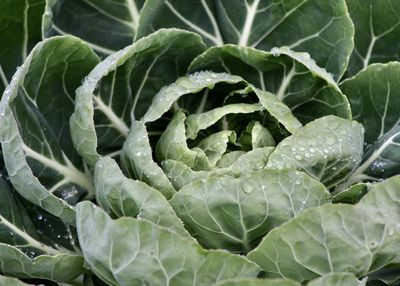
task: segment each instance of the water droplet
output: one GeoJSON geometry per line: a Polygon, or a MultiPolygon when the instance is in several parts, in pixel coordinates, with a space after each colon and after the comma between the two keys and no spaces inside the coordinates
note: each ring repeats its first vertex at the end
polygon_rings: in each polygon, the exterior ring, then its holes
{"type": "Polygon", "coordinates": [[[299,151],[303,151],[301,152],[305,151],[305,148],[304,147],[299,147],[299,151]]]}
{"type": "Polygon", "coordinates": [[[39,221],[43,219],[43,215],[42,214],[38,214],[36,217],[38,221],[39,219],[39,221]]]}
{"type": "Polygon", "coordinates": [[[298,160],[302,160],[302,156],[300,155],[295,155],[295,159],[298,160]]]}
{"type": "Polygon", "coordinates": [[[391,228],[389,230],[389,236],[392,236],[394,234],[394,230],[395,229],[391,228]]]}
{"type": "Polygon", "coordinates": [[[62,189],[61,195],[62,199],[67,200],[72,198],[76,196],[79,192],[77,188],[73,186],[69,187],[71,188],[67,188],[63,190],[62,189]]]}
{"type": "Polygon", "coordinates": [[[297,185],[300,185],[301,183],[301,181],[299,179],[295,181],[296,186],[297,185]]]}
{"type": "Polygon", "coordinates": [[[310,60],[311,57],[309,53],[305,52],[306,53],[302,53],[302,55],[303,59],[307,61],[310,60]]]}
{"type": "Polygon", "coordinates": [[[271,52],[274,57],[278,57],[280,56],[280,52],[279,48],[275,47],[273,48],[272,48],[270,52],[271,52]]]}

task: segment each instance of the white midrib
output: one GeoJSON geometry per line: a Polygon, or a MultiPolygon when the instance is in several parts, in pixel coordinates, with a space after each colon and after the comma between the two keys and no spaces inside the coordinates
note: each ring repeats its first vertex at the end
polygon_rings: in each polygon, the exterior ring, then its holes
{"type": "Polygon", "coordinates": [[[201,0],[203,6],[210,20],[213,27],[214,31],[216,35],[215,40],[216,38],[216,45],[223,45],[223,42],[221,34],[216,20],[208,6],[205,0],[201,0]]]}
{"type": "Polygon", "coordinates": [[[284,16],[278,21],[267,31],[256,41],[252,44],[250,46],[254,48],[256,48],[260,43],[266,37],[276,28],[286,19],[293,13],[303,5],[309,1],[307,0],[303,0],[303,1],[298,4],[298,5],[294,7],[290,10],[286,12],[284,16]]]}
{"type": "Polygon", "coordinates": [[[206,89],[204,93],[200,103],[196,111],[196,114],[202,113],[204,111],[205,105],[207,101],[209,92],[209,89],[206,89]]]}
{"type": "Polygon", "coordinates": [[[290,82],[295,74],[295,66],[294,64],[288,74],[284,77],[278,91],[276,95],[277,95],[278,99],[282,101],[284,99],[286,90],[290,83],[290,82]]]}
{"type": "Polygon", "coordinates": [[[250,5],[248,5],[246,1],[246,7],[247,13],[241,36],[239,40],[239,45],[242,46],[247,46],[251,31],[252,26],[257,12],[257,10],[260,0],[256,0],[250,5]]]}
{"type": "Polygon", "coordinates": [[[323,27],[317,32],[301,39],[287,46],[291,49],[293,49],[298,46],[307,41],[320,36],[320,34],[324,31],[332,24],[333,20],[333,19],[330,21],[323,27]]]}
{"type": "Polygon", "coordinates": [[[264,79],[264,75],[262,71],[260,70],[258,70],[259,77],[260,81],[260,86],[263,91],[267,91],[266,90],[264,79]]]}
{"type": "Polygon", "coordinates": [[[0,216],[0,224],[4,225],[9,229],[16,235],[20,237],[25,240],[28,244],[30,246],[40,250],[48,254],[53,255],[57,255],[62,253],[62,252],[48,246],[36,240],[26,233],[7,220],[2,216],[0,216]]]}
{"type": "Polygon", "coordinates": [[[380,138],[384,133],[385,126],[385,122],[387,114],[388,107],[390,99],[391,87],[389,83],[387,83],[387,89],[386,100],[384,110],[384,112],[381,118],[381,130],[378,138],[380,138]]]}
{"type": "Polygon", "coordinates": [[[25,60],[27,56],[28,42],[28,16],[29,4],[28,0],[25,0],[25,5],[23,20],[23,29],[24,29],[23,33],[22,52],[22,57],[23,61],[25,60]]]}
{"type": "MultiPolygon", "coordinates": [[[[116,52],[116,51],[106,48],[99,46],[93,43],[89,42],[85,39],[84,41],[91,47],[95,50],[101,53],[108,55],[110,55],[116,52]]],[[[69,35],[68,33],[62,30],[57,26],[56,26],[53,22],[52,27],[55,31],[61,35],[69,35]]]]}
{"type": "Polygon", "coordinates": [[[134,31],[136,31],[138,26],[139,18],[139,12],[136,5],[134,1],[136,0],[126,0],[127,2],[128,8],[131,18],[133,26],[134,31]]]}
{"type": "Polygon", "coordinates": [[[102,112],[110,121],[114,127],[119,133],[125,137],[127,137],[129,132],[129,129],[125,122],[120,119],[113,111],[110,107],[103,102],[101,98],[97,96],[93,96],[93,99],[97,105],[97,108],[102,111],[102,112]]]}
{"type": "Polygon", "coordinates": [[[370,10],[369,25],[371,36],[371,40],[368,47],[366,56],[365,57],[363,60],[363,69],[366,69],[367,65],[368,66],[372,53],[373,48],[377,39],[378,39],[375,35],[372,20],[372,4],[370,4],[370,10]]]}
{"type": "Polygon", "coordinates": [[[51,159],[39,153],[27,146],[27,145],[23,144],[23,149],[25,152],[26,156],[31,157],[31,158],[56,171],[60,174],[64,176],[65,180],[69,182],[74,183],[82,187],[89,192],[93,192],[93,188],[90,177],[84,173],[79,170],[75,167],[73,165],[64,154],[67,166],[64,165],[53,159],[51,159]]]}
{"type": "Polygon", "coordinates": [[[3,83],[6,88],[9,84],[9,83],[2,67],[0,63],[0,76],[1,80],[3,83]]]}
{"type": "MultiPolygon", "coordinates": [[[[107,11],[97,6],[94,3],[90,2],[92,0],[81,0],[85,3],[101,13],[106,16],[113,20],[129,27],[130,29],[131,27],[134,31],[133,23],[132,22],[123,20],[113,15],[107,11]]],[[[129,7],[128,8],[129,10],[129,7]]]]}
{"type": "Polygon", "coordinates": [[[370,43],[368,47],[367,53],[364,59],[363,60],[363,69],[366,69],[369,64],[372,54],[373,49],[377,39],[379,38],[371,34],[371,38],[372,36],[370,43]]]}
{"type": "Polygon", "coordinates": [[[131,110],[131,118],[135,119],[134,114],[139,98],[146,81],[148,78],[149,74],[153,67],[156,62],[158,61],[159,57],[165,53],[165,51],[158,55],[154,58],[152,62],[147,68],[143,78],[139,87],[135,95],[131,110]]]}
{"type": "MultiPolygon", "coordinates": [[[[176,10],[170,2],[166,1],[165,2],[165,3],[170,10],[183,22],[188,26],[198,33],[202,35],[204,37],[209,39],[215,43],[217,45],[223,45],[223,44],[222,37],[221,39],[219,33],[217,33],[217,37],[209,33],[193,23],[187,19],[176,10]]],[[[215,20],[213,22],[213,18],[210,18],[211,21],[214,27],[214,29],[216,28],[214,24],[215,20]]],[[[208,13],[207,9],[206,12],[208,13]]]]}

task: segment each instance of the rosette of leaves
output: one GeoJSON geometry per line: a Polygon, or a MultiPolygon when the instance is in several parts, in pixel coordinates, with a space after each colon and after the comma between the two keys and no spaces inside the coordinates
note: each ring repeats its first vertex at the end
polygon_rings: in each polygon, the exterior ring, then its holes
{"type": "MultiPolygon", "coordinates": [[[[236,254],[245,254],[254,248],[269,231],[299,215],[307,209],[330,203],[330,195],[327,189],[345,180],[361,160],[363,141],[363,127],[351,119],[347,101],[330,75],[320,68],[303,53],[297,53],[286,48],[271,52],[264,52],[233,46],[222,47],[220,53],[228,53],[231,48],[239,54],[249,53],[249,57],[243,59],[243,64],[256,65],[257,61],[270,66],[265,75],[290,69],[296,70],[299,77],[289,79],[277,77],[275,85],[284,85],[281,92],[302,107],[297,109],[301,122],[281,99],[267,90],[258,88],[238,75],[210,71],[211,67],[187,74],[190,69],[199,70],[218,55],[205,50],[200,38],[192,33],[174,29],[159,31],[108,57],[91,71],[77,91],[75,109],[70,121],[72,139],[77,150],[86,163],[94,168],[94,181],[97,203],[115,220],[111,220],[103,211],[87,203],[78,205],[77,226],[83,253],[92,270],[107,283],[117,285],[132,281],[163,285],[167,283],[193,283],[193,275],[198,276],[197,284],[206,283],[201,273],[205,262],[190,262],[195,256],[177,268],[161,259],[165,250],[173,257],[186,257],[177,246],[177,240],[188,251],[193,248],[194,237],[203,248],[205,257],[195,261],[206,261],[211,254],[218,264],[223,254],[212,249],[223,249],[236,254]],[[314,82],[318,87],[317,95],[294,84],[300,79],[314,82]],[[103,240],[104,246],[93,248],[91,242],[96,237],[104,237],[104,231],[117,234],[103,240]],[[158,259],[161,268],[146,268],[154,264],[147,261],[148,256],[158,259]],[[142,246],[148,230],[158,238],[142,246]],[[119,233],[128,227],[133,232],[121,241],[119,233]],[[134,247],[123,259],[115,253],[134,247]],[[335,115],[324,115],[324,107],[336,102],[329,108],[335,115]],[[315,113],[302,112],[308,104],[314,107],[315,113]],[[147,264],[140,272],[134,270],[136,264],[147,264]],[[303,99],[290,92],[297,88],[303,99]],[[320,146],[327,142],[327,153],[320,146]],[[314,137],[316,132],[322,133],[319,138],[314,137]],[[192,274],[186,274],[189,266],[192,274]]],[[[232,279],[217,266],[209,274],[212,283],[218,282],[214,275],[232,279]]],[[[245,272],[242,277],[254,277],[254,273],[245,272]]]]}
{"type": "Polygon", "coordinates": [[[5,89],[0,104],[0,138],[3,158],[0,185],[0,276],[0,285],[68,283],[72,285],[310,285],[387,285],[397,285],[399,277],[399,177],[399,116],[397,111],[400,70],[397,61],[398,47],[390,44],[398,35],[400,8],[395,1],[325,1],[321,0],[269,1],[219,1],[129,0],[117,1],[87,0],[7,1],[0,1],[0,23],[8,29],[0,29],[0,46],[0,89],[5,89]],[[19,277],[23,282],[5,276],[19,277]]]}

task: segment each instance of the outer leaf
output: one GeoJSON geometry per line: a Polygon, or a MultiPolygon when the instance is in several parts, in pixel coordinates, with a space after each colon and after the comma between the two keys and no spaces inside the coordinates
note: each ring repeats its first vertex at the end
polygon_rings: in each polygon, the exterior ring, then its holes
{"type": "Polygon", "coordinates": [[[350,15],[355,27],[355,38],[354,36],[355,45],[353,53],[350,58],[349,66],[346,75],[351,76],[355,75],[358,71],[366,69],[369,64],[376,63],[382,63],[397,60],[399,60],[399,47],[393,44],[400,35],[400,19],[399,15],[400,11],[400,2],[393,0],[378,1],[370,0],[346,0],[350,15]]]}
{"type": "Polygon", "coordinates": [[[362,277],[385,266],[395,259],[400,247],[398,243],[400,236],[399,220],[400,198],[399,186],[400,182],[400,177],[396,176],[381,183],[374,185],[373,189],[356,205],[328,205],[308,210],[294,219],[270,232],[263,240],[257,248],[249,254],[249,258],[259,264],[270,276],[292,278],[298,281],[304,281],[333,272],[349,272],[354,274],[358,277],[362,277]]]}
{"type": "Polygon", "coordinates": [[[121,164],[123,169],[131,178],[135,178],[147,184],[161,192],[168,200],[172,195],[176,191],[161,168],[153,161],[152,154],[152,148],[150,144],[147,130],[145,124],[140,121],[134,121],[131,126],[128,136],[123,146],[121,154],[121,164]]]}
{"type": "Polygon", "coordinates": [[[17,67],[24,62],[28,54],[35,44],[41,40],[41,34],[40,30],[41,18],[44,11],[44,0],[3,0],[0,4],[0,62],[0,97],[9,82],[17,67]]]}
{"type": "Polygon", "coordinates": [[[20,278],[47,278],[58,281],[67,281],[72,280],[83,272],[83,260],[81,256],[73,254],[59,246],[57,248],[54,242],[50,246],[45,244],[41,238],[23,206],[12,193],[13,191],[4,179],[0,175],[0,272],[20,278]]]}
{"type": "Polygon", "coordinates": [[[95,174],[94,178],[96,190],[96,197],[100,206],[113,217],[119,217],[126,216],[142,218],[146,219],[154,223],[169,229],[184,237],[191,238],[184,228],[182,223],[176,215],[166,199],[160,192],[152,188],[140,181],[131,180],[125,177],[114,160],[107,158],[102,158],[97,163],[95,169],[95,174]]]}
{"type": "Polygon", "coordinates": [[[72,138],[79,153],[92,167],[99,158],[98,150],[101,154],[108,154],[120,149],[129,131],[128,127],[134,119],[140,119],[148,109],[155,94],[162,87],[174,81],[180,76],[185,73],[191,60],[205,49],[199,36],[189,32],[173,29],[169,30],[161,30],[110,56],[93,69],[77,92],[77,100],[74,113],[70,121],[72,138]]]}
{"type": "Polygon", "coordinates": [[[351,111],[347,100],[340,90],[330,74],[316,65],[314,60],[310,58],[310,54],[295,52],[286,47],[276,48],[271,52],[267,52],[234,45],[227,45],[219,47],[212,47],[196,58],[192,63],[190,67],[191,72],[204,69],[211,70],[218,72],[226,72],[239,75],[258,88],[268,91],[274,94],[282,101],[290,107],[295,115],[304,123],[325,115],[333,114],[345,118],[351,118],[351,111]]]}
{"type": "Polygon", "coordinates": [[[366,284],[367,279],[364,279],[361,281],[358,280],[357,277],[350,273],[332,273],[316,279],[307,284],[307,286],[365,286],[366,284]]]}
{"type": "Polygon", "coordinates": [[[353,112],[353,119],[358,121],[364,125],[366,129],[365,134],[365,140],[366,144],[372,144],[400,123],[400,116],[397,108],[400,104],[400,63],[395,62],[384,64],[373,64],[353,77],[342,82],[340,87],[348,98],[353,112]]]}
{"type": "Polygon", "coordinates": [[[51,254],[55,255],[60,253],[60,251],[46,245],[39,240],[36,230],[25,209],[16,199],[12,194],[12,189],[2,177],[0,177],[0,239],[0,243],[6,243],[19,248],[27,254],[34,256],[42,254],[51,254]]]}
{"type": "Polygon", "coordinates": [[[88,71],[97,63],[98,59],[91,49],[75,37],[56,37],[42,42],[34,49],[23,65],[14,76],[13,80],[6,90],[0,104],[0,140],[2,145],[4,159],[11,181],[18,192],[29,201],[43,208],[52,214],[61,218],[66,222],[73,223],[75,215],[73,210],[62,198],[73,196],[80,198],[86,192],[89,198],[93,189],[90,176],[85,168],[81,159],[73,148],[69,132],[68,119],[73,110],[74,100],[73,96],[74,91],[88,71]]]}
{"type": "Polygon", "coordinates": [[[294,281],[285,279],[251,279],[241,278],[243,279],[238,279],[223,281],[220,283],[214,285],[216,286],[298,286],[302,285],[294,281]]]}
{"type": "Polygon", "coordinates": [[[257,267],[242,257],[219,251],[204,251],[194,242],[181,237],[176,234],[145,220],[138,220],[131,218],[123,218],[113,221],[100,209],[88,202],[77,205],[78,219],[78,231],[83,253],[88,264],[95,273],[110,285],[142,285],[146,284],[153,285],[211,285],[225,279],[237,277],[255,277],[259,271],[257,267]],[[99,243],[93,244],[94,238],[99,243]],[[136,265],[141,265],[140,269],[136,265]]]}
{"type": "Polygon", "coordinates": [[[274,168],[293,168],[304,171],[322,182],[328,187],[334,186],[339,182],[345,179],[358,165],[361,159],[363,143],[363,129],[362,125],[354,121],[347,120],[332,116],[327,116],[308,123],[305,127],[292,136],[288,137],[282,141],[271,155],[267,167],[274,168]]]}
{"type": "Polygon", "coordinates": [[[89,0],[87,1],[73,0],[64,1],[60,0],[46,0],[46,11],[43,18],[43,36],[49,38],[55,35],[61,35],[72,34],[82,39],[98,53],[101,55],[109,55],[126,46],[132,43],[136,32],[139,19],[140,10],[143,4],[144,0],[125,0],[117,2],[102,0],[89,0]]]}
{"type": "Polygon", "coordinates": [[[203,246],[207,248],[226,249],[232,252],[246,253],[255,247],[263,236],[270,230],[296,216],[305,209],[327,203],[331,196],[324,186],[305,174],[294,170],[269,170],[265,169],[237,178],[226,176],[215,176],[196,181],[183,187],[179,192],[174,195],[170,202],[177,214],[184,222],[203,246]]]}
{"type": "MultiPolygon", "coordinates": [[[[221,175],[228,175],[237,177],[265,168],[269,157],[275,148],[269,147],[264,148],[257,148],[242,155],[234,162],[229,166],[221,168],[215,168],[210,171],[195,171],[186,165],[178,161],[170,160],[163,161],[162,168],[170,179],[176,190],[180,189],[184,186],[198,179],[205,178],[214,175],[218,176],[221,175]]],[[[226,154],[233,153],[231,152],[226,154]]]]}
{"type": "Polygon", "coordinates": [[[243,0],[228,0],[218,1],[200,0],[183,3],[177,0],[148,0],[143,8],[139,23],[138,37],[142,37],[162,27],[177,27],[191,30],[200,34],[208,45],[221,45],[225,43],[231,43],[263,50],[269,50],[275,46],[287,46],[298,51],[308,51],[320,66],[324,66],[331,72],[335,74],[335,79],[340,78],[347,66],[348,60],[353,48],[353,39],[354,29],[344,0],[333,1],[313,0],[308,1],[300,0],[285,2],[274,0],[263,1],[257,0],[250,2],[243,0]]]}
{"type": "Polygon", "coordinates": [[[392,63],[384,64],[376,64],[369,66],[366,70],[361,72],[354,77],[345,81],[341,84],[341,88],[348,97],[354,113],[354,118],[366,127],[365,140],[368,145],[362,159],[361,164],[344,185],[337,188],[340,190],[357,182],[366,180],[371,181],[389,177],[400,173],[400,156],[398,155],[400,150],[400,118],[397,106],[400,106],[400,86],[399,82],[400,76],[400,63],[392,63]]]}

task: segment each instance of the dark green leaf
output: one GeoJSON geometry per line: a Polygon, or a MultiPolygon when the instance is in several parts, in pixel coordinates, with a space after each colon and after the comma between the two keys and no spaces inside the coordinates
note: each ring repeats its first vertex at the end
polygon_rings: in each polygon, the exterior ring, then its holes
{"type": "Polygon", "coordinates": [[[30,51],[41,38],[41,28],[42,15],[44,11],[45,0],[2,0],[0,3],[0,74],[0,97],[9,82],[17,67],[21,65],[25,60],[30,51]]]}
{"type": "Polygon", "coordinates": [[[400,116],[398,110],[400,103],[400,63],[395,62],[386,64],[374,64],[358,74],[354,77],[343,82],[340,86],[349,99],[354,115],[354,119],[362,123],[365,127],[365,131],[366,151],[363,156],[361,164],[342,186],[338,186],[337,191],[340,191],[349,186],[360,181],[375,181],[395,175],[400,173],[400,116]]]}
{"type": "Polygon", "coordinates": [[[83,272],[83,258],[55,244],[54,242],[50,245],[45,244],[37,230],[28,215],[25,209],[15,196],[13,195],[13,191],[4,179],[0,176],[0,272],[11,276],[22,278],[40,278],[49,279],[57,281],[71,281],[83,272]]]}
{"type": "Polygon", "coordinates": [[[0,104],[0,140],[2,145],[4,159],[11,181],[18,192],[29,201],[39,206],[68,223],[74,223],[75,215],[73,208],[66,202],[72,197],[80,198],[86,194],[89,198],[93,193],[93,189],[91,177],[72,145],[68,121],[74,107],[74,91],[80,84],[85,75],[95,66],[98,61],[97,57],[91,49],[76,37],[57,37],[46,40],[38,44],[21,67],[14,76],[12,81],[6,90],[0,104]]]}
{"type": "Polygon", "coordinates": [[[335,79],[340,78],[347,66],[349,57],[354,45],[353,40],[354,28],[348,13],[345,0],[328,1],[322,0],[306,0],[283,1],[269,0],[265,1],[255,0],[250,3],[244,0],[223,0],[219,1],[203,0],[190,1],[168,0],[148,0],[142,10],[139,25],[138,34],[139,38],[149,34],[160,28],[167,27],[173,27],[187,29],[199,33],[207,44],[220,46],[225,43],[231,43],[263,50],[269,50],[276,46],[287,46],[298,51],[308,51],[318,64],[335,74],[335,79]]]}
{"type": "Polygon", "coordinates": [[[354,39],[355,45],[354,50],[350,58],[348,69],[346,75],[351,76],[355,75],[358,71],[366,69],[369,64],[376,63],[383,63],[391,61],[399,60],[399,47],[395,44],[400,35],[400,3],[395,0],[386,0],[382,1],[368,0],[346,0],[350,16],[355,26],[355,35],[354,39]]]}
{"type": "Polygon", "coordinates": [[[144,0],[125,0],[116,2],[104,0],[70,0],[66,1],[60,0],[46,0],[46,10],[43,20],[43,36],[47,38],[57,35],[65,35],[70,34],[79,37],[95,50],[99,55],[109,55],[126,46],[132,43],[134,39],[138,25],[140,10],[143,4],[144,0]]]}
{"type": "Polygon", "coordinates": [[[336,203],[345,203],[354,204],[358,202],[368,191],[369,186],[367,184],[363,183],[359,183],[354,185],[339,193],[333,196],[333,202],[336,203]]]}

